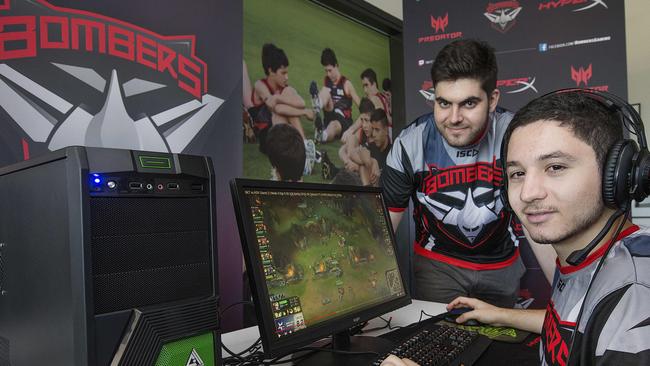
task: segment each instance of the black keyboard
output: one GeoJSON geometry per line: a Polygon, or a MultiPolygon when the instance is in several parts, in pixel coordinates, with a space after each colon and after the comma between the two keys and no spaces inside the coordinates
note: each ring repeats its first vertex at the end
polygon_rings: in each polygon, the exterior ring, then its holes
{"type": "Polygon", "coordinates": [[[437,365],[448,365],[452,366],[461,365],[469,366],[475,362],[487,348],[491,342],[490,339],[477,333],[444,325],[430,324],[400,342],[389,352],[376,359],[372,365],[379,365],[390,353],[402,358],[409,358],[422,366],[437,365]]]}

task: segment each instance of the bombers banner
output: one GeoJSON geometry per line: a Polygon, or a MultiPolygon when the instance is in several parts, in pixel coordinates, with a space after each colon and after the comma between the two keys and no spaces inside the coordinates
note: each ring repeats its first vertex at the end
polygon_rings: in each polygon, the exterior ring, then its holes
{"type": "Polygon", "coordinates": [[[530,100],[552,90],[570,87],[584,87],[613,92],[623,98],[627,97],[624,2],[612,0],[528,0],[484,1],[418,0],[404,0],[404,36],[407,121],[430,111],[431,85],[430,70],[436,55],[441,48],[456,39],[473,38],[486,41],[496,49],[499,71],[497,86],[501,92],[500,105],[514,111],[530,100]]]}
{"type": "MultiPolygon", "coordinates": [[[[0,167],[70,145],[80,145],[203,155],[212,157],[217,175],[218,229],[219,239],[227,242],[236,237],[232,208],[222,202],[230,202],[227,181],[241,173],[241,165],[232,162],[241,159],[241,125],[228,122],[241,120],[241,6],[240,2],[197,0],[189,2],[166,0],[124,1],[0,0],[0,167]]],[[[219,254],[222,263],[241,263],[239,252],[219,254]]],[[[234,292],[240,292],[241,281],[229,281],[226,285],[235,287],[234,292]]]]}
{"type": "MultiPolygon", "coordinates": [[[[406,106],[407,120],[413,120],[422,114],[430,112],[435,98],[430,73],[436,54],[447,44],[457,39],[470,38],[483,40],[495,48],[499,70],[497,86],[501,92],[500,106],[515,111],[532,99],[556,89],[572,87],[583,87],[612,92],[627,99],[624,2],[613,0],[517,0],[493,1],[404,0],[404,30],[406,106]]],[[[529,247],[525,244],[520,251],[528,270],[522,281],[521,296],[526,299],[519,305],[525,307],[534,302],[534,307],[542,307],[549,295],[548,285],[529,247]]],[[[517,230],[522,240],[522,230],[517,230]]]]}

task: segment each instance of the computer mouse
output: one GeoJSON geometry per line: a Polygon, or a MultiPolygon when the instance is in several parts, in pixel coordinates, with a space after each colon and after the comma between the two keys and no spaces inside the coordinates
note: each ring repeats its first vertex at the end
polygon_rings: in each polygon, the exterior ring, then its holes
{"type": "MultiPolygon", "coordinates": [[[[448,312],[445,316],[445,320],[452,323],[456,323],[456,318],[457,318],[462,314],[466,312],[471,311],[474,309],[472,308],[455,308],[448,311],[448,312]]],[[[457,323],[460,324],[470,326],[480,326],[484,324],[474,319],[468,319],[470,320],[467,320],[463,323],[457,323]]]]}

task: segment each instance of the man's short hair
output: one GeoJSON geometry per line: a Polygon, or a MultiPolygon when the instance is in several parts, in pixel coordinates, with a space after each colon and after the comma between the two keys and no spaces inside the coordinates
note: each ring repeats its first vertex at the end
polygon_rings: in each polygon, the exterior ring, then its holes
{"type": "Polygon", "coordinates": [[[370,68],[367,68],[361,73],[360,78],[363,79],[365,78],[369,80],[371,84],[377,84],[377,76],[374,70],[370,68]]]}
{"type": "Polygon", "coordinates": [[[517,112],[513,118],[505,133],[503,150],[505,155],[511,135],[515,129],[540,121],[560,121],[560,126],[568,128],[576,137],[590,146],[594,150],[599,167],[602,174],[609,149],[618,141],[623,139],[623,126],[617,113],[591,97],[580,92],[562,92],[548,95],[531,101],[517,112]]]}
{"type": "Polygon", "coordinates": [[[278,124],[271,127],[268,132],[266,140],[266,153],[272,166],[277,170],[283,180],[288,181],[297,181],[301,179],[303,171],[305,165],[306,155],[303,139],[297,129],[290,125],[286,124],[278,124]]]}
{"type": "Polygon", "coordinates": [[[363,97],[360,101],[358,109],[359,109],[359,113],[371,113],[375,108],[375,107],[372,101],[365,97],[363,97]]]}
{"type": "Polygon", "coordinates": [[[382,89],[387,92],[390,91],[391,91],[392,86],[391,81],[392,80],[388,78],[384,78],[382,82],[382,89]]]}
{"type": "Polygon", "coordinates": [[[496,58],[493,48],[486,43],[478,40],[467,39],[455,41],[445,46],[437,55],[431,69],[431,77],[434,89],[438,82],[445,81],[454,81],[463,78],[475,79],[479,81],[483,90],[489,95],[496,89],[497,74],[498,70],[496,58]]]}
{"type": "Polygon", "coordinates": [[[326,48],[322,51],[321,58],[321,62],[322,66],[326,66],[330,65],[333,66],[337,66],[338,64],[336,56],[334,52],[331,48],[326,48]]]}
{"type": "Polygon", "coordinates": [[[262,53],[262,64],[264,71],[265,75],[269,76],[269,68],[272,72],[276,72],[280,67],[288,67],[289,63],[288,59],[284,51],[271,43],[263,44],[262,53]]]}
{"type": "Polygon", "coordinates": [[[388,122],[387,114],[386,113],[383,109],[377,108],[371,113],[370,117],[370,121],[373,122],[379,122],[385,127],[389,125],[388,122]]]}
{"type": "Polygon", "coordinates": [[[347,185],[361,186],[363,184],[358,174],[350,171],[346,169],[341,169],[335,176],[331,182],[332,184],[347,185]]]}

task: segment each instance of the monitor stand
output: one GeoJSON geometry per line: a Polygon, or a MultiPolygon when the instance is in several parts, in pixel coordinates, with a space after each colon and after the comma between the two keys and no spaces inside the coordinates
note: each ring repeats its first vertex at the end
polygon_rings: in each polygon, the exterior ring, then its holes
{"type": "MultiPolygon", "coordinates": [[[[312,355],[296,362],[296,364],[320,366],[352,366],[369,365],[379,356],[389,351],[394,347],[394,343],[386,339],[377,337],[365,336],[350,336],[348,331],[333,334],[331,345],[325,348],[336,350],[350,352],[373,352],[377,354],[370,353],[354,355],[324,351],[317,351],[312,355]]],[[[294,358],[304,354],[305,353],[294,354],[294,358]]]]}

